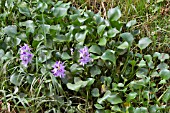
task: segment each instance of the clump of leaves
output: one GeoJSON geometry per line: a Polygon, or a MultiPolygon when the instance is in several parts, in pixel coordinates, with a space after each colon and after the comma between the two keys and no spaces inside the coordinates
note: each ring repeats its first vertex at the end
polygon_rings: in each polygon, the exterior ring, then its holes
{"type": "Polygon", "coordinates": [[[71,3],[63,3],[62,1],[54,2],[50,0],[46,1],[32,1],[29,4],[23,1],[16,1],[12,0],[10,1],[1,2],[3,6],[1,9],[3,12],[0,17],[2,19],[0,35],[0,52],[1,58],[0,62],[1,76],[2,81],[1,84],[2,109],[8,109],[8,103],[10,103],[11,109],[18,112],[24,110],[28,112],[94,112],[99,113],[122,112],[136,113],[145,112],[167,112],[169,108],[168,105],[170,99],[168,82],[170,78],[170,73],[168,64],[169,56],[168,54],[155,52],[154,54],[151,53],[143,54],[147,47],[152,44],[152,40],[148,37],[141,37],[139,40],[134,37],[139,36],[139,30],[132,30],[131,27],[136,24],[136,20],[129,21],[127,24],[123,22],[119,21],[121,17],[121,12],[118,6],[107,11],[107,18],[103,18],[99,13],[96,14],[90,10],[82,9],[77,9],[71,6],[71,3]],[[22,45],[26,43],[32,47],[31,51],[34,55],[33,59],[26,67],[20,64],[19,51],[20,45],[22,45]],[[57,76],[61,76],[57,74],[60,66],[53,67],[56,61],[64,62],[64,77],[60,78],[53,75],[56,71],[57,76]],[[80,64],[81,59],[85,59],[88,58],[87,62],[80,64]],[[79,52],[86,46],[86,53],[79,52]],[[13,17],[9,16],[9,12],[11,13],[13,17]],[[13,18],[17,18],[14,22],[13,18]],[[53,68],[53,74],[51,71],[53,68]]]}

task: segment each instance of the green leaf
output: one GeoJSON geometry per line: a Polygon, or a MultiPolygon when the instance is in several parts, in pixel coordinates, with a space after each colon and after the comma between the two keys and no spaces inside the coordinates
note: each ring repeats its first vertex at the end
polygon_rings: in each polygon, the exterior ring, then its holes
{"type": "Polygon", "coordinates": [[[91,66],[90,73],[92,77],[93,77],[97,75],[101,74],[101,72],[100,68],[96,65],[92,67],[91,66]]]}
{"type": "Polygon", "coordinates": [[[167,103],[170,99],[170,86],[165,93],[162,98],[163,101],[167,103]]]}
{"type": "Polygon", "coordinates": [[[20,74],[14,73],[15,74],[11,75],[10,80],[10,82],[17,86],[20,86],[21,85],[21,81],[22,77],[20,74]]]}
{"type": "Polygon", "coordinates": [[[17,26],[15,25],[10,25],[8,26],[3,29],[5,34],[7,34],[9,36],[14,37],[17,33],[17,26]]]}
{"type": "Polygon", "coordinates": [[[62,42],[69,42],[70,40],[70,38],[65,36],[66,35],[56,35],[56,38],[53,39],[53,41],[62,42]]]}
{"type": "Polygon", "coordinates": [[[97,101],[99,104],[102,104],[104,100],[105,101],[111,94],[111,92],[110,91],[106,91],[103,97],[102,98],[98,98],[97,101]]]}
{"type": "Polygon", "coordinates": [[[78,17],[77,20],[81,23],[85,22],[87,19],[88,18],[84,18],[78,17]]]}
{"type": "Polygon", "coordinates": [[[128,28],[136,24],[136,19],[134,20],[129,21],[126,25],[127,28],[128,26],[128,28]]]}
{"type": "Polygon", "coordinates": [[[10,51],[6,52],[6,53],[2,58],[2,60],[5,60],[13,58],[13,55],[11,51],[10,51]]]}
{"type": "Polygon", "coordinates": [[[129,46],[128,42],[126,42],[122,43],[122,44],[118,46],[118,49],[127,49],[129,46]]]}
{"type": "Polygon", "coordinates": [[[116,8],[109,9],[109,11],[107,13],[108,19],[112,21],[117,21],[121,16],[121,12],[119,8],[120,7],[114,7],[116,8]]]}
{"type": "Polygon", "coordinates": [[[43,24],[42,24],[40,28],[40,32],[43,34],[49,34],[50,26],[51,25],[43,24]]]}
{"type": "Polygon", "coordinates": [[[113,64],[117,64],[116,63],[115,51],[111,50],[110,51],[109,49],[105,51],[101,57],[102,60],[108,60],[112,62],[113,64]]]}
{"type": "Polygon", "coordinates": [[[164,69],[160,71],[159,74],[162,79],[169,80],[170,78],[170,71],[168,69],[164,69]]]}
{"type": "Polygon", "coordinates": [[[159,52],[155,52],[153,55],[153,57],[159,57],[160,55],[160,53],[159,52]]]}
{"type": "Polygon", "coordinates": [[[157,67],[157,69],[163,70],[164,69],[168,69],[170,67],[165,63],[160,63],[157,67]]]}
{"type": "Polygon", "coordinates": [[[30,84],[32,84],[32,82],[34,78],[34,76],[30,76],[30,75],[26,77],[27,82],[30,84]]]}
{"type": "Polygon", "coordinates": [[[134,39],[133,35],[131,33],[127,32],[120,34],[120,38],[121,37],[126,41],[130,44],[128,45],[131,45],[134,39]]]}
{"type": "Polygon", "coordinates": [[[113,105],[115,106],[111,106],[111,110],[115,111],[120,112],[121,110],[118,105],[113,105]]]}
{"type": "Polygon", "coordinates": [[[157,71],[153,71],[150,76],[153,77],[159,77],[159,75],[157,71]]]}
{"type": "Polygon", "coordinates": [[[80,84],[83,89],[84,86],[85,88],[88,83],[88,81],[83,81],[78,77],[74,77],[74,83],[78,85],[80,84]]]}
{"type": "Polygon", "coordinates": [[[134,113],[149,113],[146,107],[142,107],[138,108],[139,107],[136,108],[134,113]]]}
{"type": "Polygon", "coordinates": [[[118,85],[116,86],[120,87],[124,87],[124,84],[122,83],[118,83],[118,85]]]}
{"type": "Polygon", "coordinates": [[[101,54],[101,50],[99,46],[97,45],[93,45],[89,48],[89,52],[98,54],[99,56],[101,54]]]}
{"type": "Polygon", "coordinates": [[[41,12],[44,12],[48,7],[48,6],[44,1],[43,3],[39,2],[37,8],[38,10],[39,8],[41,12]]]}
{"type": "Polygon", "coordinates": [[[21,6],[23,7],[19,7],[19,11],[20,13],[26,15],[24,16],[30,17],[31,15],[30,10],[25,6],[21,6]]]}
{"type": "Polygon", "coordinates": [[[100,96],[99,91],[99,89],[97,88],[93,88],[91,92],[92,96],[95,97],[99,97],[100,96]]]}
{"type": "Polygon", "coordinates": [[[6,50],[7,48],[7,44],[2,40],[0,40],[0,49],[6,50]]]}
{"type": "Polygon", "coordinates": [[[24,22],[20,22],[19,25],[22,26],[26,26],[26,31],[29,32],[34,33],[35,28],[34,23],[32,20],[28,20],[24,22]]]}
{"type": "Polygon", "coordinates": [[[106,25],[101,25],[97,27],[97,33],[101,36],[102,36],[106,27],[106,25]]]}
{"type": "Polygon", "coordinates": [[[0,60],[4,55],[5,54],[3,49],[0,49],[0,60]]]}
{"type": "Polygon", "coordinates": [[[67,13],[68,8],[62,7],[56,7],[53,11],[53,15],[57,18],[64,17],[68,14],[67,13]]]}
{"type": "Polygon", "coordinates": [[[169,59],[169,55],[165,53],[161,53],[158,57],[158,59],[162,62],[166,60],[167,59],[169,59]]]}
{"type": "Polygon", "coordinates": [[[99,104],[94,104],[95,108],[99,109],[103,109],[106,108],[101,105],[99,104]]]}
{"type": "Polygon", "coordinates": [[[146,63],[143,59],[139,62],[138,66],[141,67],[146,67],[146,63]]]}
{"type": "Polygon", "coordinates": [[[79,42],[83,42],[83,44],[86,37],[87,31],[83,31],[75,34],[75,39],[79,42]]]}
{"type": "Polygon", "coordinates": [[[164,1],[165,0],[157,0],[156,3],[160,3],[164,1]]]}
{"type": "Polygon", "coordinates": [[[152,56],[150,55],[144,55],[144,58],[148,61],[146,62],[151,62],[152,60],[152,56]]]}
{"type": "Polygon", "coordinates": [[[148,73],[148,69],[144,68],[139,68],[137,72],[136,71],[136,76],[140,78],[145,78],[146,77],[148,73]]]}
{"type": "Polygon", "coordinates": [[[104,19],[100,16],[102,15],[96,14],[94,15],[94,19],[98,25],[99,24],[104,23],[104,19]]]}
{"type": "Polygon", "coordinates": [[[82,84],[75,84],[67,83],[67,88],[74,91],[78,91],[80,89],[81,85],[82,84]]]}
{"type": "Polygon", "coordinates": [[[137,93],[135,92],[130,92],[127,97],[127,101],[130,102],[130,100],[135,99],[137,95],[137,93]]]}
{"type": "Polygon", "coordinates": [[[75,72],[79,72],[77,71],[83,70],[83,68],[79,68],[81,67],[77,64],[73,64],[72,66],[71,64],[70,71],[74,73],[75,72]]]}
{"type": "Polygon", "coordinates": [[[101,37],[103,38],[100,38],[98,45],[103,46],[105,46],[107,42],[107,41],[105,37],[101,37]]]}
{"type": "Polygon", "coordinates": [[[109,29],[107,33],[108,35],[108,37],[115,37],[118,32],[119,34],[119,32],[116,28],[113,28],[109,29]]]}
{"type": "Polygon", "coordinates": [[[61,56],[62,59],[65,60],[71,59],[70,55],[66,52],[63,52],[61,56]]]}
{"type": "Polygon", "coordinates": [[[114,94],[110,95],[107,99],[107,101],[108,101],[112,104],[117,104],[122,103],[122,99],[116,94],[114,94]]]}
{"type": "Polygon", "coordinates": [[[150,43],[152,43],[152,40],[147,37],[140,39],[138,43],[138,47],[141,49],[145,49],[148,45],[149,46],[150,43]]]}
{"type": "Polygon", "coordinates": [[[94,83],[95,79],[93,78],[87,78],[87,83],[88,81],[87,86],[90,86],[94,83]]]}
{"type": "Polygon", "coordinates": [[[51,58],[51,53],[52,51],[43,50],[41,49],[38,53],[38,59],[41,63],[46,61],[51,58]]]}

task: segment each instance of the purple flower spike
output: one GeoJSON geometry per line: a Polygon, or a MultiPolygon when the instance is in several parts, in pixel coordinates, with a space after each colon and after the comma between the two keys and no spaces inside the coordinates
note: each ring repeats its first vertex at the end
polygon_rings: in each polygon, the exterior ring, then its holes
{"type": "Polygon", "coordinates": [[[22,64],[26,67],[27,67],[28,63],[31,63],[33,56],[30,51],[31,50],[27,44],[23,44],[25,45],[21,47],[20,50],[20,59],[22,60],[22,64]]]}
{"type": "Polygon", "coordinates": [[[64,78],[65,76],[65,68],[64,63],[60,62],[61,61],[56,61],[56,62],[53,66],[54,69],[52,71],[53,75],[57,77],[59,76],[60,78],[64,78]]]}
{"type": "Polygon", "coordinates": [[[80,61],[79,59],[80,65],[84,65],[83,66],[89,62],[91,61],[90,55],[88,51],[88,49],[85,45],[85,47],[79,50],[80,56],[80,61]]]}

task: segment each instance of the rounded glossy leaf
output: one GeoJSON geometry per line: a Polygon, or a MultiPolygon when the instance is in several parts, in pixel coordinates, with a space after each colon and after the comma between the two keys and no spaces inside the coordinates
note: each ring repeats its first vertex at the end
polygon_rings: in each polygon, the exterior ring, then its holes
{"type": "Polygon", "coordinates": [[[20,22],[19,25],[22,26],[26,26],[26,31],[29,32],[34,33],[35,28],[34,23],[32,20],[28,20],[24,22],[20,22]]]}
{"type": "Polygon", "coordinates": [[[111,106],[111,110],[119,112],[121,111],[120,107],[117,105],[113,105],[115,106],[111,106]]]}
{"type": "Polygon", "coordinates": [[[82,84],[75,84],[67,83],[67,88],[74,91],[78,91],[80,89],[81,85],[82,84]]]}
{"type": "Polygon", "coordinates": [[[10,82],[17,86],[20,86],[22,77],[20,74],[14,73],[15,74],[11,75],[10,80],[10,82]]]}
{"type": "Polygon", "coordinates": [[[112,94],[114,95],[110,95],[107,99],[107,101],[108,101],[112,104],[118,104],[123,102],[121,98],[116,94],[112,94]]]}
{"type": "Polygon", "coordinates": [[[107,33],[108,35],[108,37],[115,37],[118,32],[119,34],[119,32],[116,28],[113,28],[109,29],[107,33]]]}
{"type": "Polygon", "coordinates": [[[126,25],[127,28],[128,26],[128,28],[136,24],[136,19],[134,20],[129,21],[126,25]]]}
{"type": "Polygon", "coordinates": [[[163,70],[164,69],[168,69],[170,67],[165,63],[160,63],[157,67],[157,69],[163,70]]]}
{"type": "Polygon", "coordinates": [[[141,67],[146,67],[146,63],[143,59],[139,62],[138,66],[141,67]]]}
{"type": "Polygon", "coordinates": [[[79,42],[84,42],[84,41],[86,37],[87,31],[83,31],[75,34],[75,39],[79,42]]]}
{"type": "Polygon", "coordinates": [[[151,42],[152,44],[152,40],[147,37],[140,39],[138,43],[138,47],[141,49],[145,49],[151,42]]]}
{"type": "Polygon", "coordinates": [[[130,92],[127,97],[127,101],[129,101],[136,98],[137,94],[136,92],[130,92]]]}
{"type": "Polygon", "coordinates": [[[127,32],[120,34],[120,38],[121,37],[126,41],[130,44],[128,45],[131,45],[134,39],[133,35],[131,33],[127,32]]]}
{"type": "Polygon", "coordinates": [[[0,49],[0,60],[4,55],[5,54],[3,49],[0,49]]]}
{"type": "Polygon", "coordinates": [[[65,60],[71,59],[70,55],[66,52],[63,52],[61,56],[62,59],[65,60]]]}
{"type": "Polygon", "coordinates": [[[140,78],[142,78],[146,77],[148,73],[148,69],[144,68],[139,68],[137,72],[136,71],[136,76],[140,78]]]}
{"type": "Polygon", "coordinates": [[[101,50],[99,46],[97,45],[93,45],[89,48],[89,52],[98,54],[99,56],[101,54],[101,50]]]}
{"type": "Polygon", "coordinates": [[[98,104],[94,104],[95,108],[100,109],[104,109],[104,107],[102,105],[98,104]]]}
{"type": "Polygon", "coordinates": [[[134,113],[149,113],[146,107],[139,107],[141,108],[136,108],[134,113]]]}
{"type": "Polygon", "coordinates": [[[94,83],[95,79],[93,78],[87,78],[87,86],[90,86],[94,83]]]}
{"type": "Polygon", "coordinates": [[[67,13],[68,8],[62,7],[56,7],[53,11],[53,15],[58,18],[60,17],[64,17],[68,14],[67,13]]]}
{"type": "Polygon", "coordinates": [[[166,91],[162,98],[163,101],[167,103],[170,99],[170,86],[166,91]]]}
{"type": "Polygon", "coordinates": [[[169,55],[165,53],[161,53],[158,57],[158,59],[162,62],[166,60],[167,59],[169,59],[169,55]]]}
{"type": "Polygon", "coordinates": [[[21,6],[23,7],[19,7],[19,11],[20,13],[26,15],[24,16],[30,17],[31,15],[30,10],[25,6],[21,6]]]}
{"type": "Polygon", "coordinates": [[[126,42],[122,43],[122,44],[118,46],[118,49],[127,49],[129,46],[128,42],[126,42]]]}
{"type": "Polygon", "coordinates": [[[99,97],[100,96],[99,91],[99,89],[98,88],[94,88],[91,92],[92,96],[95,97],[99,97]]]}
{"type": "Polygon", "coordinates": [[[17,33],[17,26],[15,25],[10,25],[8,26],[3,29],[5,34],[7,34],[9,36],[14,37],[17,33]]]}
{"type": "Polygon", "coordinates": [[[33,76],[27,76],[26,79],[29,84],[32,84],[32,82],[34,78],[33,76]]]}
{"type": "Polygon", "coordinates": [[[104,37],[102,38],[100,38],[99,41],[98,45],[103,46],[105,46],[107,42],[106,38],[104,37]]]}
{"type": "Polygon", "coordinates": [[[97,32],[101,37],[102,35],[103,34],[106,27],[106,25],[101,25],[97,27],[97,32]]]}
{"type": "Polygon", "coordinates": [[[170,78],[170,71],[168,69],[165,69],[161,70],[159,74],[162,79],[169,80],[170,78]]]}
{"type": "Polygon", "coordinates": [[[107,13],[108,19],[112,21],[117,21],[121,16],[121,12],[119,8],[120,7],[114,7],[116,8],[109,9],[109,11],[107,13]]]}
{"type": "Polygon", "coordinates": [[[98,98],[97,102],[100,104],[102,104],[104,100],[105,101],[111,94],[111,92],[110,91],[106,91],[103,97],[102,98],[98,98]]]}
{"type": "Polygon", "coordinates": [[[90,72],[92,77],[95,77],[93,76],[97,75],[101,74],[101,72],[100,68],[96,65],[92,67],[91,66],[90,72]]]}
{"type": "Polygon", "coordinates": [[[115,51],[111,50],[109,50],[109,49],[105,51],[101,57],[102,60],[108,60],[112,62],[114,65],[116,62],[115,51]]]}

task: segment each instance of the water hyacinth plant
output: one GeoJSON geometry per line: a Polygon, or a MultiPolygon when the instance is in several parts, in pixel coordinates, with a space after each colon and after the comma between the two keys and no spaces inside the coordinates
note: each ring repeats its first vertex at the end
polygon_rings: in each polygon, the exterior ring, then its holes
{"type": "MultiPolygon", "coordinates": [[[[18,113],[24,112],[29,113],[169,113],[170,97],[170,87],[169,85],[170,77],[169,54],[154,50],[151,46],[158,44],[153,42],[155,40],[150,35],[144,34],[138,29],[142,23],[138,24],[139,19],[129,20],[125,14],[126,21],[123,20],[121,11],[119,7],[111,8],[103,14],[97,13],[91,10],[76,8],[70,2],[66,3],[64,1],[50,0],[33,0],[29,1],[21,0],[0,0],[0,18],[2,27],[0,31],[0,81],[0,111],[7,110],[11,112],[18,113]],[[20,60],[18,63],[18,50],[20,56],[20,60]],[[23,66],[28,68],[27,71],[23,66]]],[[[147,11],[149,18],[150,14],[151,11],[147,11]]],[[[105,2],[101,8],[107,5],[105,2]]]]}

